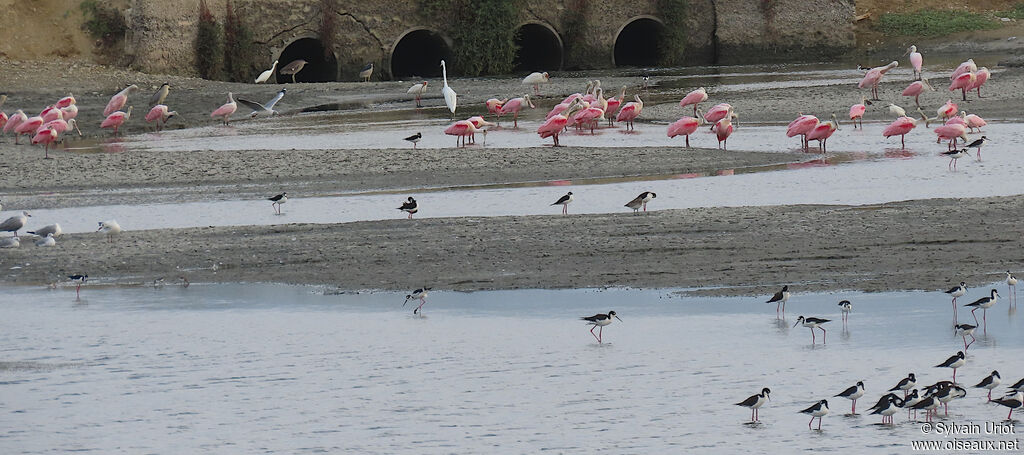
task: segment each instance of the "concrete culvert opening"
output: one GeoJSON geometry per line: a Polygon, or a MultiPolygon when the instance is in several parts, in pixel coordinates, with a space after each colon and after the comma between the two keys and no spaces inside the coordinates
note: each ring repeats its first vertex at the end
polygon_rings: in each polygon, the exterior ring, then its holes
{"type": "Polygon", "coordinates": [[[538,71],[543,72],[561,70],[563,55],[563,48],[561,40],[553,30],[546,26],[534,23],[527,23],[518,29],[515,41],[518,49],[514,63],[516,71],[538,71]]]}
{"type": "Polygon", "coordinates": [[[440,60],[446,60],[447,68],[452,69],[452,53],[445,39],[439,34],[433,31],[425,29],[419,29],[406,33],[396,44],[391,54],[391,70],[393,78],[407,78],[412,76],[425,77],[437,77],[441,76],[440,60]]]}
{"type": "Polygon", "coordinates": [[[614,53],[615,66],[654,66],[660,63],[664,25],[658,21],[650,18],[638,18],[628,23],[619,33],[615,40],[614,53]]]}
{"type": "Polygon", "coordinates": [[[306,60],[306,65],[295,76],[295,82],[333,82],[338,80],[338,69],[337,60],[333,52],[327,52],[325,57],[325,49],[320,40],[312,38],[301,38],[289,44],[279,56],[279,65],[275,80],[279,83],[292,83],[292,74],[281,74],[280,69],[296,60],[306,60]]]}

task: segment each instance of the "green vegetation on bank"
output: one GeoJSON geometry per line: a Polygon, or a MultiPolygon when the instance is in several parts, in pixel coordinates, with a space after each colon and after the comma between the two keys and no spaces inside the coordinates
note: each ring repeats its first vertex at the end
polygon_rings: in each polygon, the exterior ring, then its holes
{"type": "Polygon", "coordinates": [[[418,5],[421,13],[426,17],[441,22],[443,30],[453,40],[454,59],[453,66],[459,74],[467,76],[476,76],[484,74],[507,74],[512,71],[517,50],[515,43],[516,24],[519,18],[522,0],[420,0],[418,5]]]}
{"type": "Polygon", "coordinates": [[[685,50],[688,37],[686,26],[688,0],[658,0],[657,7],[665,23],[665,29],[659,51],[662,65],[669,66],[676,66],[683,64],[685,50]]]}
{"type": "Polygon", "coordinates": [[[943,11],[925,10],[908,13],[886,13],[880,16],[873,28],[889,36],[919,36],[928,37],[941,36],[964,31],[987,30],[999,28],[1003,25],[999,18],[1024,19],[1024,3],[1018,3],[1012,10],[989,13],[980,13],[961,11],[943,11]]]}

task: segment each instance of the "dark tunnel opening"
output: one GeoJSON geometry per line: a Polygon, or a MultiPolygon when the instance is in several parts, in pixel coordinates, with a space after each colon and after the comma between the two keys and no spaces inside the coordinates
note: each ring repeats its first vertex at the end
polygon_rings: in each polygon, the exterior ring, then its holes
{"type": "Polygon", "coordinates": [[[640,18],[631,22],[623,28],[616,38],[614,49],[614,57],[616,66],[654,66],[660,63],[664,25],[657,21],[649,18],[640,18]]]}
{"type": "Polygon", "coordinates": [[[419,29],[408,33],[400,39],[391,54],[391,72],[393,78],[408,78],[413,76],[422,77],[437,77],[441,76],[440,60],[446,60],[447,68],[452,68],[452,53],[443,37],[438,33],[424,29],[419,29]]]}
{"type": "Polygon", "coordinates": [[[286,47],[279,57],[279,65],[275,80],[279,83],[292,83],[292,74],[282,74],[281,70],[291,63],[297,60],[306,60],[306,64],[295,76],[295,82],[333,82],[338,80],[338,69],[337,60],[333,52],[326,52],[320,40],[312,38],[302,38],[293,42],[286,47]]]}
{"type": "Polygon", "coordinates": [[[520,27],[517,32],[515,42],[518,48],[514,63],[515,70],[519,71],[540,72],[561,70],[563,55],[562,43],[557,35],[549,28],[541,24],[529,23],[520,27]]]}

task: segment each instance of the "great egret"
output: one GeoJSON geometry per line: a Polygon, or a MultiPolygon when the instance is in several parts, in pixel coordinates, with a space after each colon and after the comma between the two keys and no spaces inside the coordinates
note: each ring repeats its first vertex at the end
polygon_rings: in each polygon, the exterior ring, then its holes
{"type": "Polygon", "coordinates": [[[448,84],[446,74],[446,68],[445,61],[441,59],[440,65],[442,69],[443,81],[443,85],[442,92],[447,106],[451,113],[453,119],[457,106],[457,94],[448,84]]]}
{"type": "Polygon", "coordinates": [[[275,71],[278,64],[278,60],[275,60],[272,65],[271,69],[267,70],[263,72],[255,79],[255,83],[260,84],[258,83],[263,83],[268,81],[275,71]]]}

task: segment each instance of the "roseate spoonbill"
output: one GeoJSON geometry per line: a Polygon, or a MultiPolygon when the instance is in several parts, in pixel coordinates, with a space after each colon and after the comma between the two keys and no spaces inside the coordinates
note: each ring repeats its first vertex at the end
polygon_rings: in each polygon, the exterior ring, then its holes
{"type": "Polygon", "coordinates": [[[967,101],[966,95],[966,91],[973,87],[976,80],[976,74],[972,72],[966,72],[961,74],[951,81],[949,88],[949,91],[962,90],[963,101],[967,101]]]}
{"type": "Polygon", "coordinates": [[[115,137],[117,135],[120,127],[122,125],[129,120],[134,106],[130,106],[126,111],[117,111],[109,115],[101,124],[101,128],[113,128],[115,137]]]}
{"type": "Polygon", "coordinates": [[[266,199],[272,202],[272,207],[277,215],[282,215],[281,206],[288,201],[287,192],[283,192],[281,193],[266,199]]]}
{"type": "Polygon", "coordinates": [[[76,104],[72,104],[66,107],[61,108],[62,116],[64,120],[69,121],[77,117],[79,111],[76,104]]]}
{"type": "Polygon", "coordinates": [[[625,96],[626,86],[623,86],[620,93],[617,97],[612,97],[607,99],[606,116],[609,126],[614,126],[614,119],[618,109],[621,106],[625,96]]]}
{"type": "Polygon", "coordinates": [[[221,117],[223,124],[228,125],[230,121],[230,117],[237,109],[237,103],[233,100],[233,95],[230,91],[228,94],[227,102],[211,113],[211,118],[221,117]]]}
{"type": "Polygon", "coordinates": [[[624,205],[625,206],[634,210],[634,214],[637,214],[642,206],[644,213],[646,210],[647,203],[657,197],[656,193],[644,191],[634,199],[624,205]]]}
{"type": "Polygon", "coordinates": [[[597,99],[596,95],[597,91],[601,88],[600,85],[601,84],[600,80],[595,80],[593,85],[583,97],[583,101],[590,103],[597,99]]]}
{"type": "Polygon", "coordinates": [[[50,106],[41,113],[40,116],[43,120],[44,123],[59,119],[63,119],[63,112],[61,109],[51,106],[50,106]]]}
{"type": "Polygon", "coordinates": [[[160,87],[150,98],[148,107],[152,108],[153,107],[160,104],[163,104],[165,100],[169,93],[169,89],[170,87],[169,83],[165,82],[160,87]]]}
{"type": "Polygon", "coordinates": [[[984,119],[979,116],[975,114],[967,114],[966,112],[962,112],[965,121],[970,133],[974,133],[976,128],[980,132],[980,128],[988,124],[984,119]]]}
{"type": "MultiPolygon", "coordinates": [[[[582,98],[584,95],[580,93],[575,93],[566,97],[561,103],[569,103],[575,98],[582,98]]],[[[585,93],[590,93],[591,88],[593,84],[593,81],[588,81],[585,93]]]]}
{"type": "Polygon", "coordinates": [[[36,130],[44,123],[41,116],[34,116],[27,118],[21,122],[14,128],[15,136],[15,144],[18,144],[18,140],[22,134],[29,135],[34,135],[36,130]]]}
{"type": "Polygon", "coordinates": [[[786,133],[787,137],[801,136],[801,146],[806,152],[808,148],[808,142],[806,138],[806,134],[820,123],[819,119],[812,115],[801,115],[789,123],[786,133]]]}
{"type": "Polygon", "coordinates": [[[829,412],[827,400],[822,399],[817,403],[805,409],[800,411],[800,413],[808,414],[812,416],[811,420],[809,421],[808,428],[811,429],[811,425],[816,417],[819,421],[818,430],[821,430],[821,418],[829,412]]]}
{"type": "MultiPolygon", "coordinates": [[[[591,333],[599,343],[602,343],[602,337],[603,327],[612,323],[612,319],[613,317],[620,320],[615,311],[610,311],[606,314],[597,314],[593,316],[583,317],[579,318],[582,320],[587,321],[587,324],[592,325],[591,333]],[[599,334],[593,334],[593,329],[600,327],[599,334]]],[[[571,202],[571,191],[567,196],[571,202]]]]}
{"type": "Polygon", "coordinates": [[[937,142],[944,140],[949,140],[949,150],[953,150],[955,148],[957,139],[963,139],[965,144],[967,141],[967,127],[963,124],[956,123],[950,124],[948,123],[937,127],[933,130],[937,136],[937,142]]]}
{"type": "Polygon", "coordinates": [[[890,103],[887,107],[890,113],[894,115],[895,118],[906,116],[906,112],[905,109],[899,106],[892,103],[890,103]]]}
{"type": "Polygon", "coordinates": [[[972,58],[968,60],[960,64],[953,72],[950,77],[950,81],[951,80],[955,79],[962,74],[968,72],[977,72],[978,68],[972,58]]]}
{"type": "Polygon", "coordinates": [[[922,79],[912,83],[902,92],[902,96],[914,96],[916,107],[920,108],[919,97],[925,90],[935,90],[929,83],[927,79],[922,79]]]}
{"type": "Polygon", "coordinates": [[[756,423],[758,420],[758,409],[763,406],[766,402],[770,400],[769,396],[771,392],[768,387],[762,389],[761,393],[750,397],[734,405],[747,407],[752,410],[751,421],[756,423]]]}
{"type": "Polygon", "coordinates": [[[422,138],[422,134],[419,132],[415,134],[404,138],[404,140],[413,143],[414,147],[415,150],[416,148],[418,143],[422,138]]]}
{"type": "Polygon", "coordinates": [[[23,228],[27,223],[29,217],[33,217],[30,213],[23,210],[21,214],[10,217],[0,224],[0,232],[13,232],[14,236],[18,238],[17,231],[23,228]]]}
{"type": "Polygon", "coordinates": [[[535,72],[530,74],[523,79],[522,84],[527,85],[532,85],[535,91],[535,94],[539,96],[540,95],[539,88],[539,84],[545,84],[549,83],[549,74],[546,72],[535,72]]]}
{"type": "Polygon", "coordinates": [[[106,221],[98,222],[99,228],[96,230],[99,232],[103,232],[107,236],[108,243],[112,241],[113,237],[121,233],[123,230],[119,224],[116,220],[110,220],[106,221]]]}
{"type": "Polygon", "coordinates": [[[905,149],[905,135],[915,128],[918,120],[908,117],[899,117],[884,129],[882,135],[887,138],[898,135],[901,135],[901,146],[905,149]]]}
{"type": "Polygon", "coordinates": [[[48,148],[50,144],[57,140],[58,134],[52,126],[38,133],[32,138],[31,143],[34,144],[45,144],[45,154],[44,159],[49,159],[48,154],[48,148]]]}
{"type": "Polygon", "coordinates": [[[625,122],[627,126],[627,130],[634,130],[633,123],[635,119],[639,116],[643,108],[643,102],[638,93],[634,97],[635,101],[627,103],[621,108],[616,118],[617,121],[621,122],[625,122]]]}
{"type": "MultiPolygon", "coordinates": [[[[418,203],[412,196],[408,197],[406,202],[405,202],[397,209],[408,213],[407,219],[412,219],[412,215],[418,212],[418,203]]],[[[424,295],[425,298],[425,292],[424,295]]]]}
{"type": "Polygon", "coordinates": [[[157,131],[160,131],[165,123],[171,118],[177,115],[177,111],[169,111],[168,105],[158,104],[149,111],[145,117],[147,123],[157,122],[156,127],[157,131]]]}
{"type": "MultiPolygon", "coordinates": [[[[507,99],[502,99],[492,98],[485,101],[485,107],[488,113],[495,115],[496,121],[497,121],[501,114],[501,109],[504,104],[509,100],[507,99]]],[[[556,104],[555,109],[559,108],[556,104]]],[[[549,114],[549,118],[552,114],[549,114]]],[[[554,112],[554,109],[551,111],[554,112]]]]}
{"type": "Polygon", "coordinates": [[[914,71],[914,75],[916,79],[920,80],[922,75],[922,71],[923,59],[922,54],[917,51],[916,45],[912,45],[907,51],[904,55],[909,55],[909,60],[914,71]]]}
{"type": "Polygon", "coordinates": [[[858,85],[859,88],[864,88],[871,87],[873,101],[881,101],[878,97],[878,86],[882,78],[886,72],[898,66],[898,61],[893,61],[887,65],[873,68],[866,73],[862,80],[858,85]]]}
{"type": "Polygon", "coordinates": [[[103,112],[104,117],[106,117],[117,111],[121,110],[125,106],[129,94],[139,90],[138,85],[132,84],[116,94],[110,99],[103,112]]]}
{"type": "Polygon", "coordinates": [[[584,127],[589,124],[591,132],[594,135],[594,128],[605,113],[599,106],[596,100],[592,105],[579,111],[573,116],[573,120],[577,127],[584,127]]]}
{"type": "Polygon", "coordinates": [[[275,60],[273,63],[271,68],[263,72],[255,79],[255,83],[258,84],[267,82],[276,70],[278,64],[278,60],[275,60]]]}
{"type": "Polygon", "coordinates": [[[694,115],[696,115],[697,109],[699,104],[707,100],[708,96],[705,87],[701,87],[688,93],[680,102],[680,107],[684,108],[689,105],[693,106],[694,115]]]}
{"type": "Polygon", "coordinates": [[[61,109],[65,108],[76,104],[76,100],[71,92],[68,95],[58,100],[54,107],[61,109]]]}
{"type": "Polygon", "coordinates": [[[472,122],[466,120],[462,120],[454,123],[444,130],[445,135],[452,135],[457,137],[457,148],[459,145],[459,139],[461,138],[463,148],[466,144],[466,138],[476,133],[476,129],[472,122]]]}
{"type": "Polygon", "coordinates": [[[457,106],[457,93],[449,86],[447,81],[445,60],[441,60],[440,65],[442,69],[443,83],[442,93],[445,100],[446,105],[451,113],[453,119],[457,106]]]}
{"type": "Polygon", "coordinates": [[[729,114],[729,112],[734,108],[728,103],[720,103],[720,104],[713,106],[703,117],[706,124],[711,124],[712,128],[717,122],[729,114]]]}
{"type": "Polygon", "coordinates": [[[727,150],[727,139],[732,133],[734,129],[732,123],[732,119],[737,116],[730,111],[729,115],[717,122],[713,128],[718,140],[720,146],[723,150],[727,150]]]}
{"type": "Polygon", "coordinates": [[[567,214],[567,207],[569,203],[573,202],[574,198],[573,193],[570,191],[565,195],[560,198],[555,202],[551,204],[551,206],[558,205],[562,205],[563,207],[562,212],[563,216],[567,214]]]}
{"type": "MultiPolygon", "coordinates": [[[[489,122],[485,120],[482,116],[474,116],[467,119],[467,121],[471,122],[476,129],[476,132],[480,132],[484,134],[484,142],[486,139],[487,129],[484,128],[490,126],[495,126],[495,123],[489,122]]],[[[475,143],[475,132],[470,138],[470,143],[475,143]]]]}
{"type": "Polygon", "coordinates": [[[374,63],[371,62],[364,66],[359,73],[359,77],[361,78],[363,82],[369,82],[373,72],[374,68],[374,63]]]}
{"type": "Polygon", "coordinates": [[[950,150],[946,152],[942,152],[942,155],[950,157],[950,161],[948,164],[948,169],[956,171],[956,165],[959,159],[969,154],[968,148],[962,148],[964,149],[950,150]]]}
{"type": "Polygon", "coordinates": [[[944,105],[937,109],[938,118],[943,119],[948,119],[952,117],[957,114],[958,110],[957,104],[953,103],[950,98],[944,105]]]}
{"type": "Polygon", "coordinates": [[[561,112],[553,115],[547,119],[538,127],[537,132],[542,139],[552,137],[554,142],[554,146],[559,146],[559,135],[565,128],[568,123],[569,116],[573,115],[575,110],[580,106],[581,98],[577,98],[572,100],[568,107],[561,112]]]}
{"type": "MultiPolygon", "coordinates": [[[[28,119],[27,115],[20,109],[13,114],[8,118],[3,128],[3,132],[5,133],[16,130],[14,129],[23,122],[28,119]]],[[[15,132],[15,143],[17,143],[18,136],[15,132]]]]}
{"type": "Polygon", "coordinates": [[[864,115],[866,111],[866,106],[870,104],[870,101],[866,100],[866,98],[862,96],[861,103],[852,105],[849,112],[849,117],[855,128],[856,129],[859,120],[862,130],[863,128],[862,121],[864,115]]]}
{"type": "Polygon", "coordinates": [[[79,136],[83,136],[77,125],[77,121],[74,119],[67,121],[61,119],[57,119],[52,121],[45,123],[39,127],[36,131],[37,134],[48,128],[52,127],[57,132],[58,136],[71,129],[74,129],[78,132],[79,136]]]}
{"type": "Polygon", "coordinates": [[[685,145],[688,149],[690,147],[689,140],[689,135],[694,133],[704,123],[703,116],[698,108],[696,118],[687,116],[683,117],[669,125],[667,131],[667,135],[670,139],[680,135],[684,135],[686,140],[685,145]]]}
{"type": "Polygon", "coordinates": [[[422,101],[421,103],[422,96],[426,93],[428,85],[428,81],[423,81],[413,85],[407,90],[407,94],[415,95],[414,96],[416,107],[422,107],[422,101]]]}
{"type": "Polygon", "coordinates": [[[261,104],[240,98],[237,101],[248,107],[254,111],[250,114],[250,118],[254,118],[260,115],[274,116],[279,112],[273,109],[276,104],[286,95],[286,89],[282,88],[272,99],[265,104],[261,104]]]}
{"type": "Polygon", "coordinates": [[[296,74],[300,72],[308,62],[302,59],[298,59],[291,62],[286,65],[279,70],[280,74],[292,76],[292,82],[296,84],[296,74]]]}
{"type": "Polygon", "coordinates": [[[819,140],[819,150],[823,153],[827,153],[827,140],[838,128],[839,123],[835,114],[831,114],[831,121],[820,123],[807,133],[806,137],[808,142],[811,140],[819,140]]]}
{"type": "Polygon", "coordinates": [[[976,80],[968,90],[975,89],[977,90],[977,94],[979,98],[983,98],[980,92],[980,88],[985,84],[990,77],[991,74],[987,67],[982,67],[975,73],[976,77],[976,80]]]}
{"type": "Polygon", "coordinates": [[[501,109],[500,109],[498,118],[500,121],[500,116],[509,113],[514,113],[514,129],[518,129],[517,121],[519,113],[523,107],[528,106],[531,108],[535,108],[528,94],[527,94],[522,97],[512,99],[502,105],[501,109]]]}

